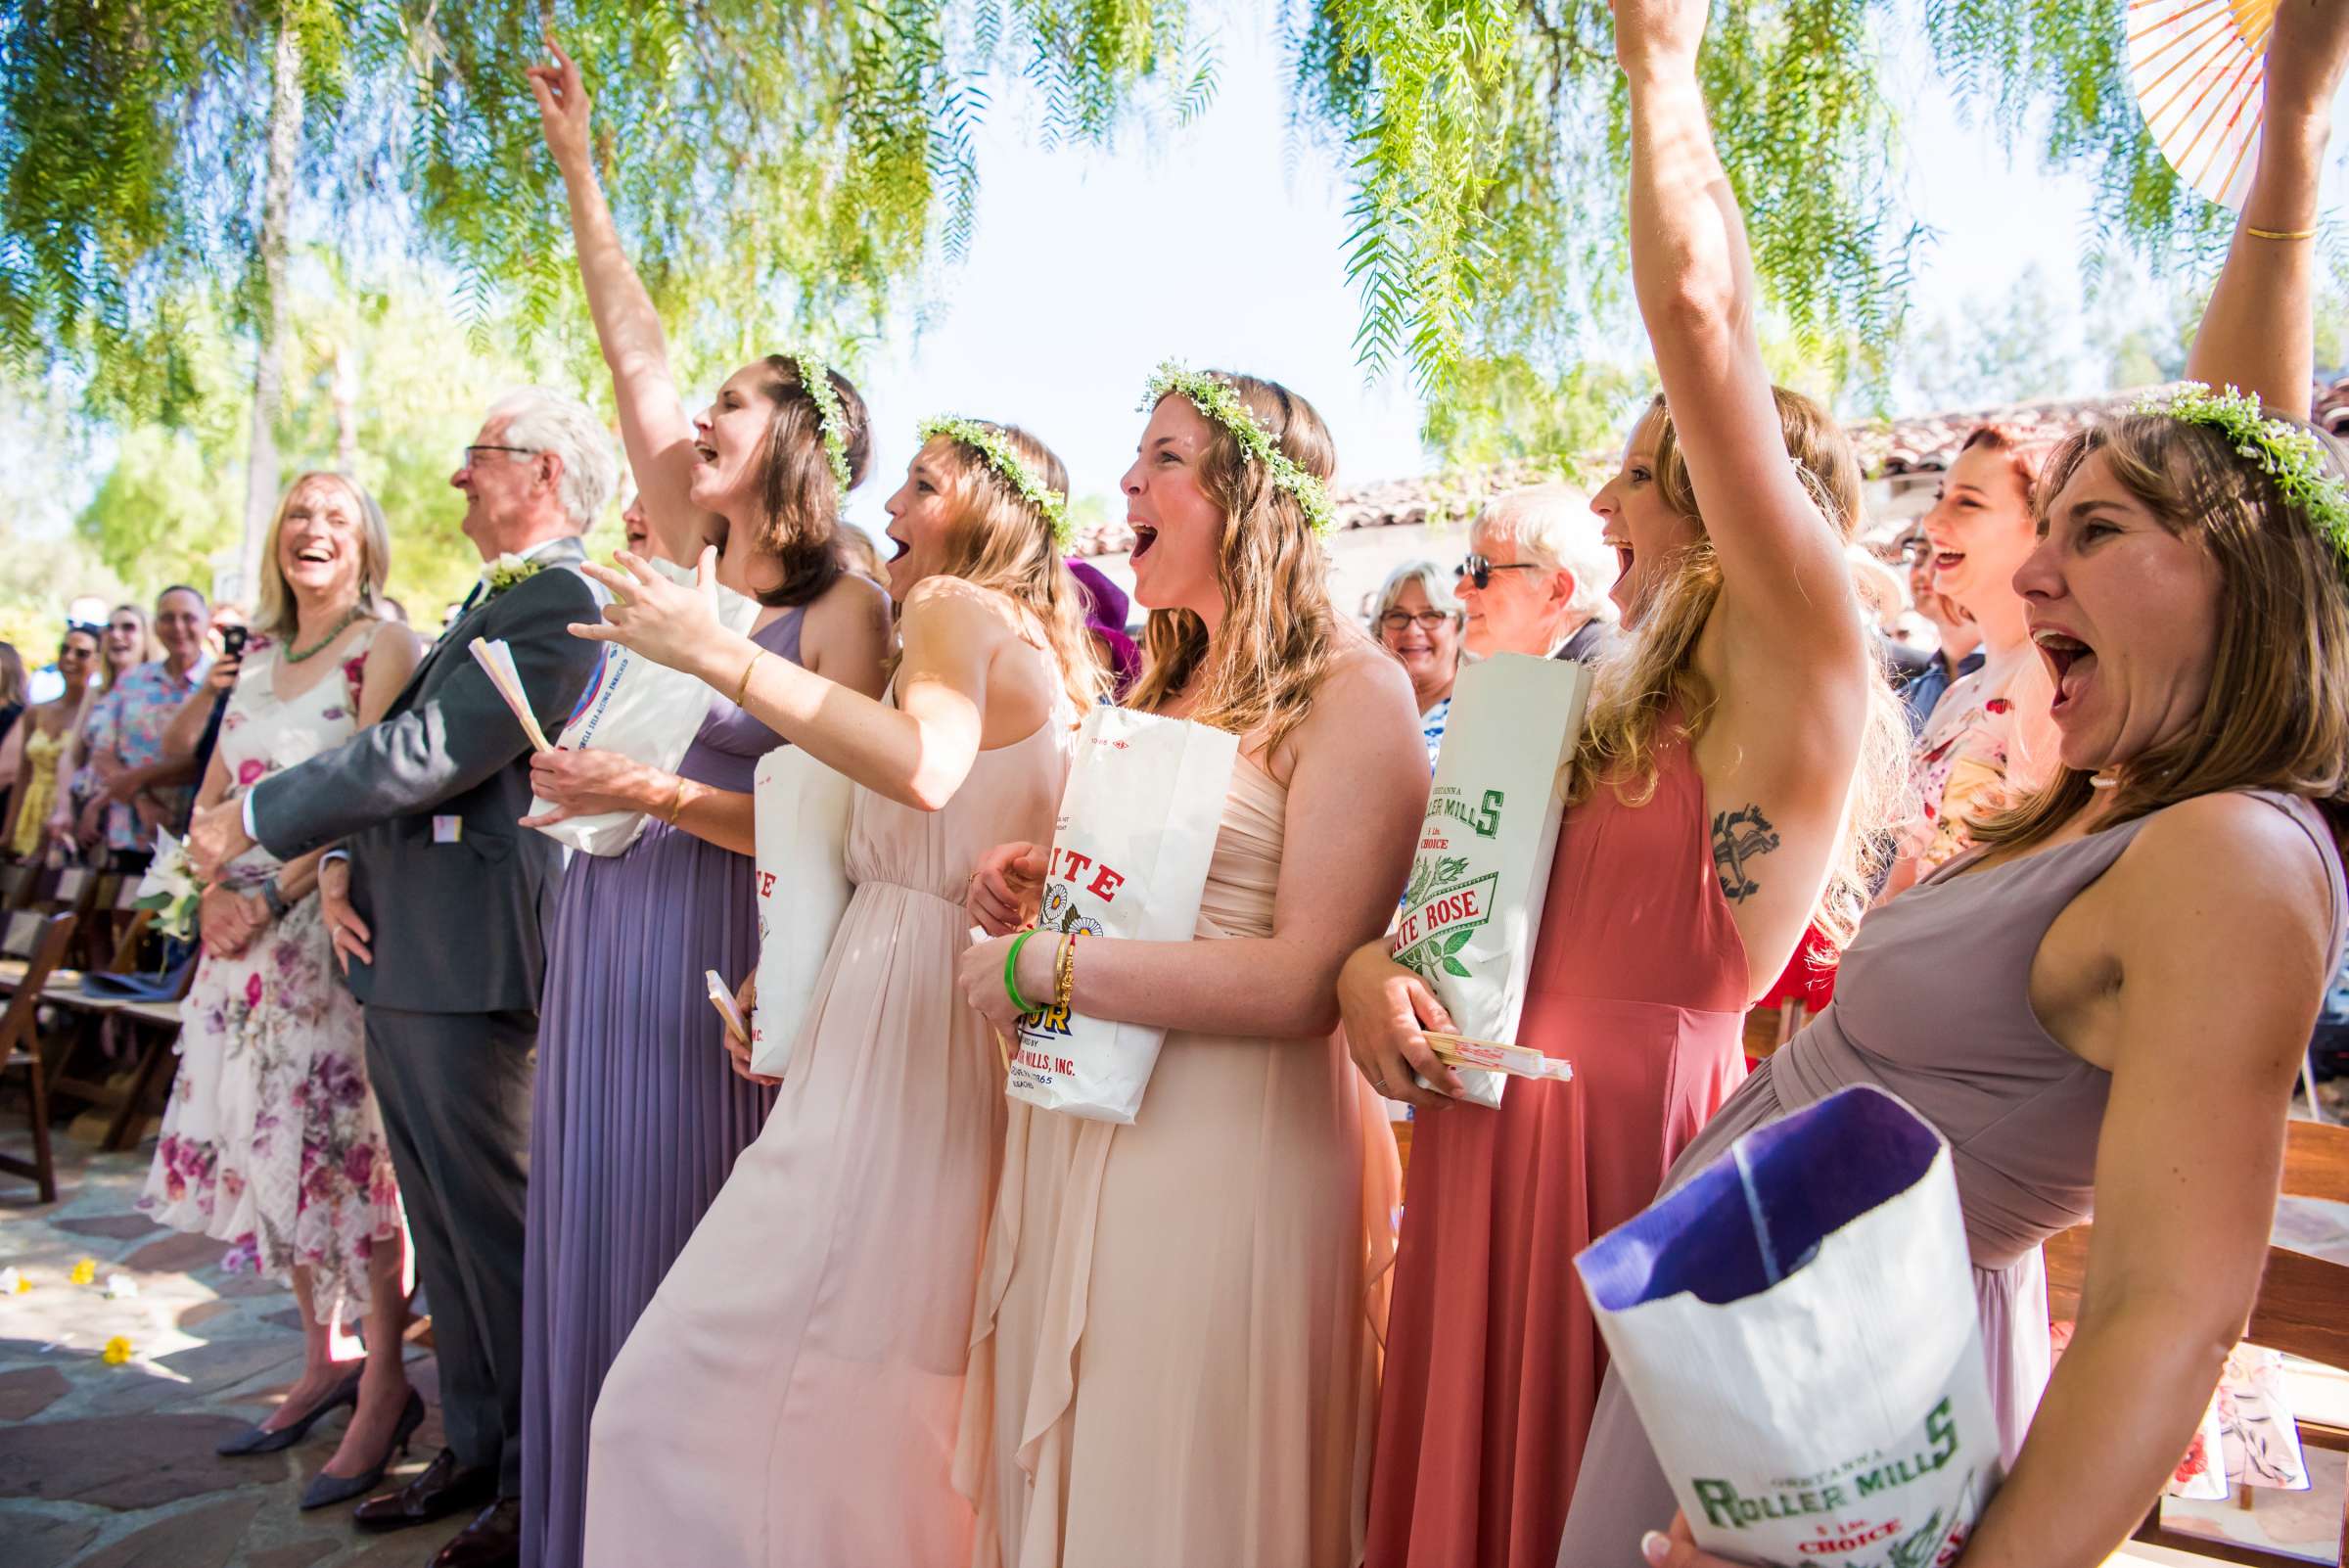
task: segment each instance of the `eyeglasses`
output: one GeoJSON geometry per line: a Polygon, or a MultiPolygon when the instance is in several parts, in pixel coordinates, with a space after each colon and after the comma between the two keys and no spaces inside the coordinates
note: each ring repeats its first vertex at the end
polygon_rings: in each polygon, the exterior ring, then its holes
{"type": "Polygon", "coordinates": [[[135,634],[145,629],[140,622],[128,620],[114,622],[108,629],[112,630],[135,634]]]}
{"type": "Polygon", "coordinates": [[[1415,623],[1424,632],[1432,634],[1454,618],[1450,612],[1432,611],[1415,614],[1393,610],[1383,614],[1379,619],[1379,625],[1385,633],[1400,635],[1415,623]]]}
{"type": "Polygon", "coordinates": [[[489,452],[501,452],[520,455],[537,455],[539,449],[498,444],[474,444],[464,447],[459,467],[470,468],[478,461],[476,454],[489,452]]]}
{"type": "Polygon", "coordinates": [[[1494,564],[1481,554],[1469,554],[1455,570],[1455,577],[1467,577],[1476,589],[1483,590],[1490,586],[1493,574],[1499,572],[1542,569],[1535,563],[1494,564]]]}

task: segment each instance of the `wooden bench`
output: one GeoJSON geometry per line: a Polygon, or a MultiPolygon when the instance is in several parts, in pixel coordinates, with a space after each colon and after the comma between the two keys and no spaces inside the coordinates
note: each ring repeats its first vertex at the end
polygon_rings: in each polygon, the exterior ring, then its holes
{"type": "MultiPolygon", "coordinates": [[[[2334,1368],[2349,1368],[2349,1267],[2272,1245],[2244,1340],[2334,1368]]],[[[2288,1125],[2281,1194],[2349,1204],[2349,1128],[2296,1120],[2288,1125]]],[[[2159,1498],[2133,1537],[2134,1541],[2262,1568],[2307,1568],[2309,1558],[2165,1527],[2159,1498]]],[[[2087,1268],[2090,1225],[2080,1225],[2049,1240],[2044,1247],[2051,1319],[2059,1322],[2076,1318],[2087,1268]]],[[[2304,1419],[2296,1423],[2303,1447],[2349,1453],[2349,1428],[2304,1419]]],[[[2349,1561],[2349,1501],[2345,1499],[2333,1559],[2336,1568],[2349,1561]]]]}
{"type": "Polygon", "coordinates": [[[0,1072],[24,1072],[27,1078],[28,1103],[33,1153],[30,1159],[0,1153],[0,1171],[33,1178],[43,1204],[55,1203],[57,1195],[49,1124],[48,1084],[35,1022],[45,983],[69,950],[77,918],[69,913],[33,917],[40,921],[21,989],[10,998],[0,1020],[0,1072]]]}

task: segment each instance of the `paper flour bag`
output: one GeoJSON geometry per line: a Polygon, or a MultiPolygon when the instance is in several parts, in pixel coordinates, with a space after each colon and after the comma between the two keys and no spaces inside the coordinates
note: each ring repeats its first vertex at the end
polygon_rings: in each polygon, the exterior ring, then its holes
{"type": "Polygon", "coordinates": [[[1929,1568],[1954,1561],[2003,1475],[1966,1243],[1949,1150],[1937,1132],[1892,1094],[1857,1085],[1747,1134],[1684,1184],[1577,1258],[1608,1348],[1699,1546],[1742,1562],[1842,1568],[1929,1568]]]}
{"type": "MultiPolygon", "coordinates": [[[[674,771],[695,736],[715,694],[704,681],[658,664],[620,645],[609,644],[589,685],[559,736],[559,748],[611,750],[664,771],[674,771]]],[[[622,853],[643,831],[644,813],[617,811],[572,818],[537,830],[583,853],[607,856],[622,853]]],[[[718,622],[730,631],[747,633],[761,608],[756,601],[720,586],[716,589],[718,622]]],[[[673,581],[692,585],[696,573],[664,561],[648,562],[649,567],[673,581]]],[[[548,803],[533,798],[530,815],[552,809],[548,803]]]]}
{"type": "MultiPolygon", "coordinates": [[[[1208,726],[1108,707],[1094,707],[1085,715],[1058,815],[1041,900],[1037,942],[1054,942],[1066,932],[1148,941],[1183,942],[1193,937],[1238,747],[1237,736],[1208,726]]],[[[1009,1096],[1084,1119],[1132,1123],[1166,1032],[1160,1028],[1089,1018],[1048,1006],[1023,1018],[1005,1088],[1009,1096]]]]}
{"type": "Polygon", "coordinates": [[[785,1076],[818,978],[852,891],[845,869],[845,847],[853,806],[853,783],[792,745],[762,756],[755,772],[756,889],[760,941],[757,989],[751,1020],[751,1070],[776,1078],[785,1076]]]}
{"type": "MultiPolygon", "coordinates": [[[[1459,670],[1405,899],[1391,944],[1395,960],[1423,976],[1463,1036],[1511,1045],[1515,1039],[1562,810],[1560,776],[1580,737],[1591,674],[1583,663],[1503,653],[1459,670]]],[[[1497,1108],[1505,1079],[1500,1073],[1459,1070],[1470,1102],[1497,1108]]]]}

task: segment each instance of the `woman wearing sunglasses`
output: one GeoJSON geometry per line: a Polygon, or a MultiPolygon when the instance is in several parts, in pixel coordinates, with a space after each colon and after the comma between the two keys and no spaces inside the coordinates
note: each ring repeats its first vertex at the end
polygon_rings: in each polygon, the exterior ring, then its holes
{"type": "Polygon", "coordinates": [[[1595,662],[1615,644],[1618,613],[1609,596],[1619,569],[1584,493],[1566,484],[1549,484],[1509,491],[1489,501],[1470,530],[1470,553],[1457,569],[1455,590],[1465,613],[1466,651],[1480,658],[1502,652],[1595,662]]]}

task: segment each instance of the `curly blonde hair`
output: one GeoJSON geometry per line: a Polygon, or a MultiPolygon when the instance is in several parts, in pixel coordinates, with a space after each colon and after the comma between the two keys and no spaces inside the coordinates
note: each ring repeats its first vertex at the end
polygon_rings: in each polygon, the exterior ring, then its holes
{"type": "MultiPolygon", "coordinates": [[[[1211,639],[1200,616],[1186,609],[1152,610],[1144,635],[1145,669],[1128,703],[1142,712],[1159,710],[1199,677],[1199,700],[1191,719],[1251,738],[1261,734],[1269,753],[1305,718],[1338,650],[1337,621],[1329,601],[1327,555],[1296,499],[1270,483],[1264,464],[1250,461],[1237,437],[1209,419],[1210,439],[1198,464],[1202,486],[1228,520],[1219,542],[1217,578],[1225,606],[1221,638],[1211,639]]],[[[1210,373],[1230,385],[1282,452],[1309,474],[1326,483],[1335,470],[1335,441],[1310,402],[1274,382],[1226,371],[1210,373]]]]}
{"type": "MultiPolygon", "coordinates": [[[[1659,750],[1668,733],[1691,744],[1705,731],[1719,697],[1694,664],[1695,647],[1721,597],[1722,575],[1668,407],[1658,394],[1642,417],[1656,426],[1655,483],[1667,505],[1698,527],[1701,536],[1670,563],[1633,636],[1599,670],[1565,792],[1569,806],[1585,802],[1604,784],[1627,806],[1643,806],[1655,795],[1660,769],[1659,750]]],[[[1872,885],[1890,853],[1890,829],[1902,816],[1908,787],[1910,731],[1879,661],[1871,661],[1867,716],[1847,817],[1814,919],[1835,949],[1847,945],[1870,899],[1872,885]]],[[[1785,446],[1806,490],[1844,542],[1850,542],[1862,514],[1861,471],[1849,439],[1824,409],[1798,392],[1773,387],[1785,446]]]]}

